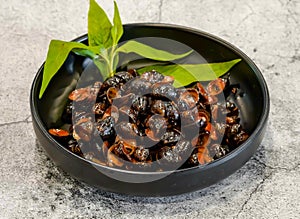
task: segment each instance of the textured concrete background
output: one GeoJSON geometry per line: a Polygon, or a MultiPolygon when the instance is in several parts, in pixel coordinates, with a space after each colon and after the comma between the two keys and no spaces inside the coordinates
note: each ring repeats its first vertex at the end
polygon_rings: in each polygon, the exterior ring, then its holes
{"type": "MultiPolygon", "coordinates": [[[[107,193],[94,189],[75,180],[55,167],[42,150],[33,133],[28,101],[30,85],[37,70],[45,58],[50,39],[70,40],[86,32],[88,1],[62,0],[14,0],[6,1],[0,0],[0,11],[0,148],[0,218],[126,218],[138,218],[142,217],[163,218],[300,218],[300,125],[300,26],[300,0],[233,0],[229,1],[217,0],[150,0],[146,1],[136,0],[118,1],[120,10],[124,23],[135,22],[160,22],[184,25],[200,29],[209,32],[225,39],[242,49],[246,54],[252,58],[262,71],[269,87],[271,98],[271,110],[268,130],[260,148],[252,159],[242,168],[234,174],[221,182],[204,190],[174,197],[162,198],[139,198],[107,193]]],[[[98,1],[112,15],[113,4],[111,0],[98,1]]]]}

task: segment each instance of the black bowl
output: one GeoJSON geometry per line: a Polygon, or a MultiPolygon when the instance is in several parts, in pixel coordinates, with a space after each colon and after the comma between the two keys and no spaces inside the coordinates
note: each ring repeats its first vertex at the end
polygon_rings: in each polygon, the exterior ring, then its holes
{"type": "MultiPolygon", "coordinates": [[[[170,173],[162,172],[138,172],[122,170],[99,165],[87,160],[72,153],[54,139],[47,131],[51,124],[49,118],[49,110],[57,98],[55,92],[62,83],[67,83],[66,90],[61,92],[70,92],[76,83],[76,78],[81,67],[76,64],[82,62],[82,58],[72,55],[67,60],[71,65],[64,65],[61,69],[61,73],[54,77],[55,83],[51,83],[44,96],[40,101],[38,98],[39,90],[41,85],[43,66],[39,69],[32,85],[30,101],[34,129],[37,137],[42,146],[55,164],[76,178],[97,187],[107,191],[132,195],[151,196],[162,196],[179,194],[198,190],[211,185],[223,179],[233,173],[245,164],[255,152],[262,140],[266,127],[269,111],[269,95],[265,81],[261,73],[249,57],[232,45],[225,41],[209,34],[196,30],[184,27],[162,24],[130,24],[124,26],[124,34],[121,40],[127,40],[140,37],[162,37],[178,41],[194,49],[210,62],[217,62],[221,60],[229,60],[241,58],[242,60],[231,73],[231,81],[234,83],[239,83],[245,95],[238,99],[237,103],[241,111],[243,125],[251,135],[243,144],[225,156],[207,165],[183,169],[176,170],[170,173]],[[139,183],[141,178],[145,179],[160,178],[160,179],[148,182],[139,183]],[[127,182],[118,180],[113,176],[120,176],[127,179],[127,182]]],[[[81,42],[87,43],[87,37],[86,35],[74,40],[81,42]]]]}

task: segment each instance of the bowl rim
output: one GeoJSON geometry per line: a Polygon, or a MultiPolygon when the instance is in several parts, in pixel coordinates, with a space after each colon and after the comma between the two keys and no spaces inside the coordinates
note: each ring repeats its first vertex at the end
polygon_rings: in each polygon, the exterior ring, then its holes
{"type": "MultiPolygon", "coordinates": [[[[266,82],[261,72],[254,62],[243,52],[235,46],[219,37],[201,30],[193,28],[180,25],[164,23],[151,23],[147,22],[145,23],[130,23],[122,25],[128,27],[144,27],[148,28],[150,27],[174,29],[195,34],[200,35],[218,43],[228,48],[240,56],[247,64],[251,68],[255,75],[262,90],[263,98],[263,108],[262,113],[259,119],[258,123],[253,131],[246,141],[226,155],[218,159],[206,164],[182,169],[178,169],[170,171],[152,172],[154,171],[137,171],[125,170],[107,166],[95,163],[80,156],[75,154],[67,149],[50,135],[46,129],[38,113],[36,100],[37,96],[34,96],[34,92],[38,85],[37,83],[40,76],[44,67],[45,62],[42,63],[35,76],[33,80],[30,92],[30,103],[31,113],[34,119],[42,133],[42,134],[54,144],[72,156],[76,157],[82,161],[87,164],[92,165],[96,168],[101,168],[105,169],[109,171],[113,171],[123,173],[137,175],[149,175],[153,174],[157,175],[164,174],[162,175],[170,174],[193,171],[210,169],[220,165],[232,159],[248,147],[253,140],[262,132],[264,125],[268,119],[270,107],[270,100],[269,93],[266,82]]],[[[87,33],[72,40],[73,41],[82,41],[87,39],[87,33]]]]}

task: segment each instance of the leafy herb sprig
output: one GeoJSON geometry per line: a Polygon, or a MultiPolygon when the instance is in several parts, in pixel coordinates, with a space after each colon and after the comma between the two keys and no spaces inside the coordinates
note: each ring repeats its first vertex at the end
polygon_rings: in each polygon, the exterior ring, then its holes
{"type": "MultiPolygon", "coordinates": [[[[123,34],[123,28],[118,8],[116,2],[114,2],[114,15],[112,24],[103,9],[99,6],[95,0],[90,0],[90,5],[88,15],[88,45],[77,42],[67,42],[53,39],[50,43],[44,68],[42,84],[39,95],[41,99],[45,91],[51,80],[55,75],[63,64],[71,51],[78,55],[91,58],[96,66],[98,67],[103,79],[113,76],[119,62],[119,53],[135,53],[145,58],[160,61],[170,61],[182,58],[188,56],[192,51],[181,54],[173,54],[166,51],[160,50],[134,40],[128,41],[120,46],[118,46],[119,41],[123,34]]],[[[238,59],[222,63],[200,64],[166,65],[168,66],[158,65],[145,67],[138,70],[140,74],[147,70],[155,68],[155,69],[165,75],[172,75],[175,80],[174,86],[184,86],[196,81],[212,80],[224,74],[237,63],[242,60],[238,59]]]]}

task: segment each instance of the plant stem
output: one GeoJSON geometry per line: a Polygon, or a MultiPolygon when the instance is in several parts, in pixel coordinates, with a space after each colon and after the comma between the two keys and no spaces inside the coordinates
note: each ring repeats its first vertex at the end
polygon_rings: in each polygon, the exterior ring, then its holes
{"type": "Polygon", "coordinates": [[[116,54],[115,53],[115,47],[114,45],[111,49],[109,57],[109,64],[108,62],[109,68],[109,73],[110,77],[114,76],[115,72],[114,65],[114,59],[115,55],[118,55],[116,54]]]}

